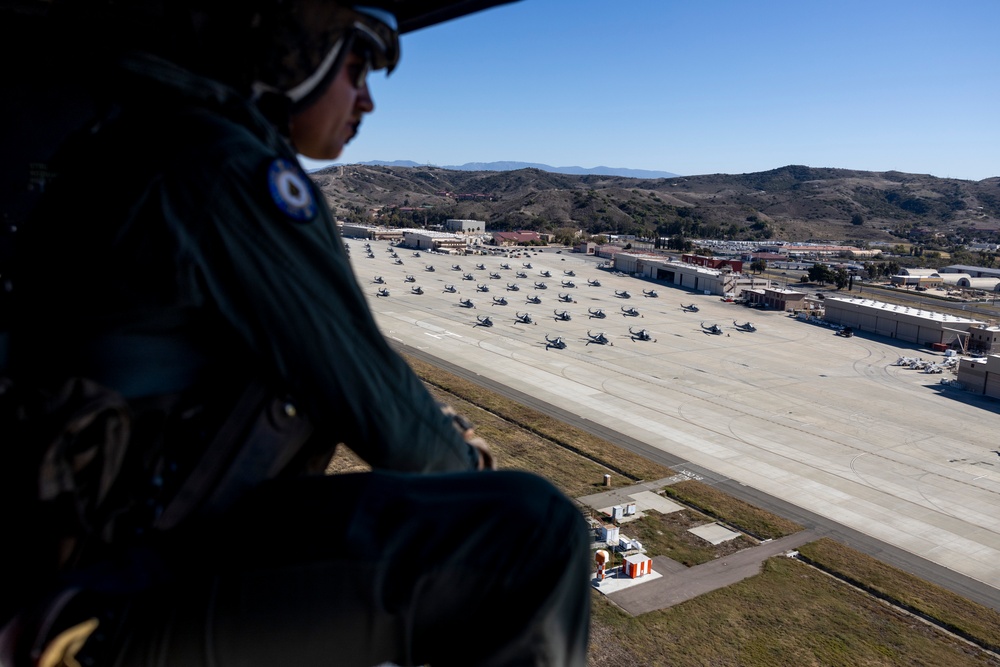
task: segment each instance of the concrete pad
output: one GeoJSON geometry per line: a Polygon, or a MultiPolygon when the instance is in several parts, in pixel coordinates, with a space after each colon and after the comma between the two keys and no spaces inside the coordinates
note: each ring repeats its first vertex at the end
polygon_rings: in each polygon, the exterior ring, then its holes
{"type": "Polygon", "coordinates": [[[601,593],[606,595],[646,583],[650,583],[664,576],[655,570],[647,574],[637,578],[632,578],[622,573],[620,568],[616,568],[611,572],[606,574],[604,581],[598,581],[595,574],[591,581],[591,585],[601,593]]]}
{"type": "Polygon", "coordinates": [[[713,523],[689,529],[688,532],[692,533],[714,545],[717,545],[731,540],[737,538],[740,534],[716,523],[713,523]]]}
{"type": "Polygon", "coordinates": [[[643,491],[630,494],[630,497],[634,499],[636,503],[637,511],[653,510],[665,514],[672,513],[684,509],[684,506],[660,495],[649,491],[643,491]]]}

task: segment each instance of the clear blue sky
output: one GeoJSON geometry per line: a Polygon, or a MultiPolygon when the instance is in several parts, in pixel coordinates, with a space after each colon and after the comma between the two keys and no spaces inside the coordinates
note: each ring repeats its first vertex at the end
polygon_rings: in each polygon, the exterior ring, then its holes
{"type": "Polygon", "coordinates": [[[684,175],[757,172],[792,164],[877,171],[892,170],[974,180],[1000,175],[1000,0],[770,0],[758,3],[741,0],[523,0],[402,36],[402,62],[390,78],[379,72],[369,77],[376,108],[339,162],[409,160],[438,166],[509,160],[561,166],[605,166],[668,171],[684,175]]]}

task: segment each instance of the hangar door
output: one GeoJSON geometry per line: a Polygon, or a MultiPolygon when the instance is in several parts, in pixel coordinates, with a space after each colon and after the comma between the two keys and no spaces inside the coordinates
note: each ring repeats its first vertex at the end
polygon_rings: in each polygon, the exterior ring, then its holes
{"type": "Polygon", "coordinates": [[[896,332],[897,338],[908,341],[915,342],[919,342],[918,335],[919,328],[917,324],[904,322],[898,322],[896,332]]]}
{"type": "Polygon", "coordinates": [[[875,332],[878,334],[891,337],[895,335],[897,321],[891,318],[882,317],[877,319],[875,332]]]}
{"type": "Polygon", "coordinates": [[[659,280],[664,280],[673,284],[675,280],[675,275],[674,271],[658,268],[656,278],[659,280]]]}
{"type": "Polygon", "coordinates": [[[987,373],[984,394],[994,398],[1000,398],[1000,373],[987,373]]]}

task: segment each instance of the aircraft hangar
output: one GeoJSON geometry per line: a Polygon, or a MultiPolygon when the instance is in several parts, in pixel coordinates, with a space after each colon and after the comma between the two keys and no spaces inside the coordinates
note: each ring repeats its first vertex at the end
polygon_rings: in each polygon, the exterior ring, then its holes
{"type": "Polygon", "coordinates": [[[665,260],[660,256],[650,256],[633,253],[618,252],[614,257],[614,266],[616,270],[629,274],[665,282],[677,287],[720,296],[735,293],[739,275],[730,271],[709,268],[695,264],[665,260]]]}
{"type": "Polygon", "coordinates": [[[966,318],[863,298],[850,298],[828,297],[824,301],[825,312],[824,319],[831,323],[894,338],[913,343],[930,345],[938,343],[950,344],[973,327],[984,324],[978,320],[966,318]]]}

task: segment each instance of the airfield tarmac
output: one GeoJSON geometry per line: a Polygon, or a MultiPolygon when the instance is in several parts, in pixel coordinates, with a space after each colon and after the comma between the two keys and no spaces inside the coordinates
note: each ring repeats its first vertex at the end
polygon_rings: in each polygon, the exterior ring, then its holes
{"type": "Polygon", "coordinates": [[[784,313],[753,310],[708,296],[598,269],[596,259],[550,248],[526,257],[452,256],[394,248],[402,264],[396,264],[387,242],[370,242],[374,257],[367,258],[363,240],[347,239],[355,272],[383,332],[400,345],[468,371],[494,385],[502,385],[669,458],[673,469],[710,481],[729,480],[856,532],[982,584],[986,604],[1000,596],[1000,405],[939,383],[952,375],[927,374],[892,364],[901,356],[936,358],[941,354],[877,336],[836,337],[832,329],[798,321],[784,313]],[[611,345],[593,344],[587,333],[604,332],[611,345]],[[546,336],[565,340],[564,349],[546,347],[546,336]],[[653,341],[634,340],[631,331],[647,330],[653,341]],[[750,334],[734,327],[749,320],[758,328],[750,334]],[[517,313],[530,313],[536,324],[517,323],[517,313]],[[722,335],[706,334],[701,324],[721,326],[722,335]],[[558,322],[554,311],[567,310],[573,319],[558,322]],[[492,327],[481,326],[476,316],[490,316],[492,327]],[[641,316],[626,316],[621,308],[635,307],[641,316]],[[700,312],[686,312],[680,305],[697,304],[700,312]],[[525,301],[529,294],[542,298],[539,306],[525,301]],[[476,308],[461,308],[460,299],[471,299],[476,308]],[[602,320],[589,315],[600,307],[606,315],[602,320]],[[496,306],[492,298],[504,296],[509,304],[496,306]],[[375,296],[380,286],[389,289],[389,297],[375,296]],[[571,295],[572,303],[559,302],[558,295],[571,295]],[[642,295],[653,288],[657,298],[642,295]],[[380,274],[386,285],[372,282],[380,274]]]}

